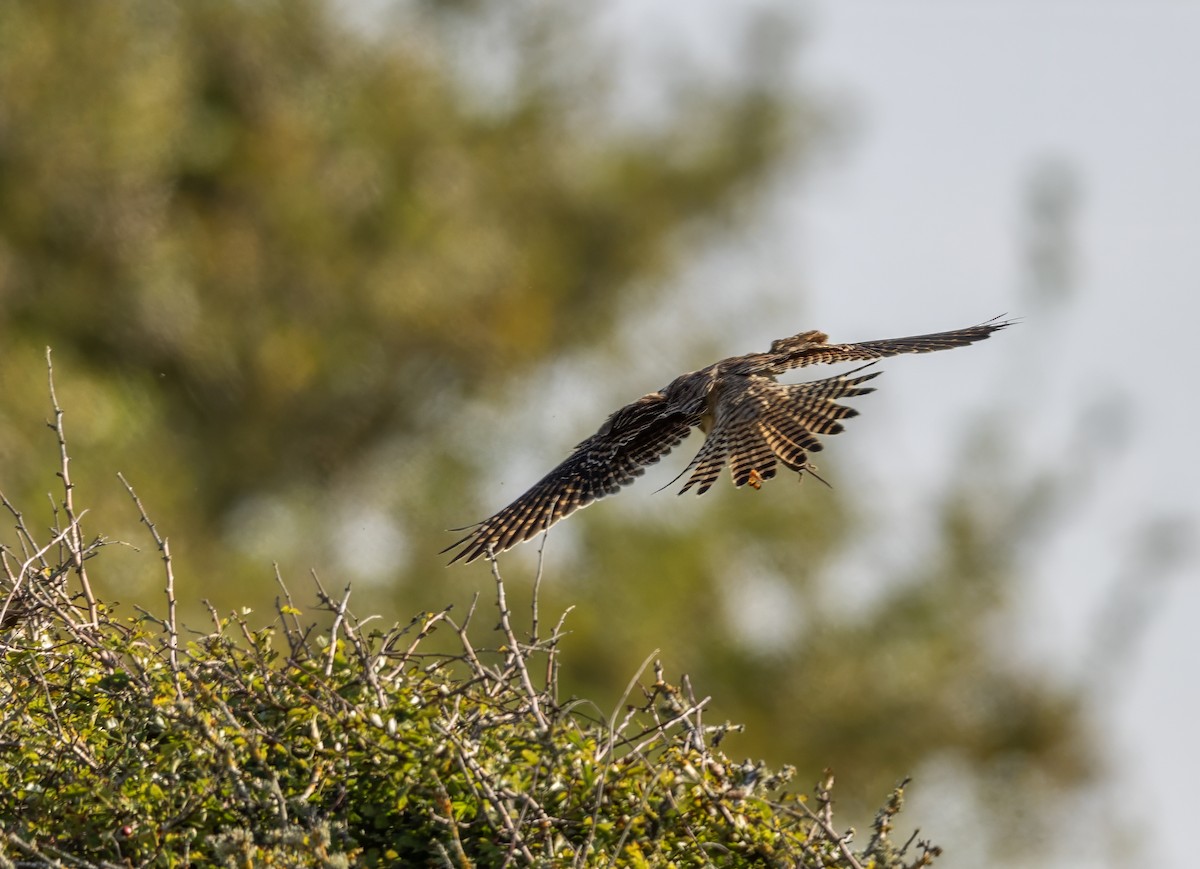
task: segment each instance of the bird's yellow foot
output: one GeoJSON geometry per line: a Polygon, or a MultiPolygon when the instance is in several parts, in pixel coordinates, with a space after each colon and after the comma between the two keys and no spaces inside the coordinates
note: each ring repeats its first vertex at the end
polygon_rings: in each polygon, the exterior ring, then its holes
{"type": "Polygon", "coordinates": [[[763,478],[759,472],[755,469],[750,469],[749,476],[747,481],[750,486],[757,490],[761,488],[763,478]]]}

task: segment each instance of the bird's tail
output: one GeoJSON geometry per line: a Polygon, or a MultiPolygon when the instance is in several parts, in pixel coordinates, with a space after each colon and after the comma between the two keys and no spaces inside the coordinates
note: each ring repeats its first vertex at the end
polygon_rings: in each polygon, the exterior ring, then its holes
{"type": "Polygon", "coordinates": [[[713,428],[701,449],[683,473],[692,473],[679,494],[695,489],[700,495],[712,487],[723,466],[728,462],[734,486],[739,488],[748,484],[757,489],[764,481],[775,477],[779,462],[796,473],[811,472],[808,455],[823,448],[817,435],[832,435],[843,431],[842,421],[857,415],[857,410],[837,403],[836,399],[859,396],[872,392],[874,388],[862,385],[882,372],[858,373],[870,366],[863,366],[841,375],[795,385],[762,384],[770,393],[759,401],[753,415],[721,422],[713,428]]]}

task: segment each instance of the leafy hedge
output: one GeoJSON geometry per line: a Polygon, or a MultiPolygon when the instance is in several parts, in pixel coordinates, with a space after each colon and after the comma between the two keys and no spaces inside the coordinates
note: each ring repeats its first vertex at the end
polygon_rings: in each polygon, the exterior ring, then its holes
{"type": "Polygon", "coordinates": [[[499,623],[494,632],[477,628],[478,596],[461,622],[446,611],[420,614],[406,625],[372,631],[348,609],[349,591],[335,597],[315,582],[322,629],[305,622],[282,581],[273,624],[255,629],[242,614],[212,615],[205,633],[181,632],[174,615],[175,585],[168,543],[141,510],[165,563],[168,614],[122,616],[93,595],[87,569],[105,541],[85,542],[72,496],[62,415],[56,404],[54,424],[61,449],[64,490],[48,540],[40,543],[15,505],[2,499],[15,521],[15,539],[3,546],[0,585],[0,866],[600,866],[716,866],[892,867],[928,865],[939,852],[935,846],[892,841],[892,820],[902,805],[903,785],[891,795],[859,849],[833,825],[829,777],[808,797],[783,790],[793,772],[727,758],[720,745],[732,725],[704,723],[705,698],[697,698],[686,677],[672,685],[655,662],[651,679],[638,673],[618,710],[606,720],[590,704],[558,697],[557,668],[565,616],[545,635],[535,613],[525,637],[513,628],[499,571],[493,569],[499,623]],[[455,653],[428,651],[424,640],[436,631],[457,635],[455,653]]]}

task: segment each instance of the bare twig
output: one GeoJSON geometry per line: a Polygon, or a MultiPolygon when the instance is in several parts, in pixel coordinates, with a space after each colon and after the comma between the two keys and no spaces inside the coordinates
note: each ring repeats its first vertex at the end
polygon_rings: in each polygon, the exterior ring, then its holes
{"type": "Polygon", "coordinates": [[[345,617],[351,590],[349,584],[345,587],[343,596],[339,601],[335,601],[326,591],[314,570],[311,575],[318,589],[319,596],[323,603],[327,605],[334,614],[334,620],[330,630],[330,645],[328,650],[325,671],[326,678],[332,676],[336,655],[338,642],[337,638],[345,617]]]}
{"type": "MultiPolygon", "coordinates": [[[[892,820],[900,811],[903,804],[904,790],[910,782],[910,778],[906,777],[895,787],[887,803],[877,812],[874,823],[874,832],[864,853],[870,854],[879,849],[888,839],[888,835],[893,827],[892,820]]],[[[920,831],[914,831],[913,838],[920,831]]]]}
{"type": "Polygon", "coordinates": [[[689,717],[693,714],[699,715],[700,711],[709,703],[712,697],[707,697],[697,703],[682,709],[674,716],[658,723],[654,731],[654,735],[641,741],[633,746],[632,753],[641,754],[656,741],[667,736],[666,730],[676,724],[680,724],[688,721],[689,717]]]}
{"type": "Polygon", "coordinates": [[[28,556],[29,551],[38,549],[38,547],[33,536],[25,525],[23,514],[12,504],[2,491],[0,491],[0,503],[12,514],[16,521],[16,528],[21,546],[23,556],[28,556]]]}
{"type": "Polygon", "coordinates": [[[366,640],[362,639],[361,623],[356,619],[354,623],[346,622],[344,632],[359,661],[363,676],[374,693],[377,706],[381,709],[387,708],[387,697],[378,677],[378,665],[383,661],[373,654],[366,640]]]}
{"type": "MultiPolygon", "coordinates": [[[[629,698],[645,671],[657,657],[660,653],[660,649],[655,649],[644,660],[628,683],[609,720],[609,742],[596,752],[596,761],[601,762],[611,754],[617,742],[617,736],[624,728],[624,723],[619,729],[616,724],[617,717],[621,709],[625,707],[629,698]]],[[[626,721],[630,720],[628,715],[626,721]]]]}
{"type": "Polygon", "coordinates": [[[160,535],[154,522],[151,521],[138,495],[122,473],[118,472],[117,476],[124,486],[138,509],[141,521],[148,529],[160,553],[164,563],[165,577],[165,589],[168,605],[168,612],[166,622],[169,660],[171,666],[176,697],[182,699],[183,693],[178,656],[178,633],[176,611],[175,583],[168,539],[160,535]]]}
{"type": "Polygon", "coordinates": [[[537,644],[539,637],[539,597],[540,587],[543,575],[544,557],[544,552],[549,533],[547,529],[542,535],[538,551],[537,567],[534,578],[532,590],[531,608],[532,612],[530,634],[532,643],[537,644]]]}
{"type": "Polygon", "coordinates": [[[54,422],[48,425],[56,434],[59,446],[60,458],[60,468],[59,475],[62,481],[64,493],[62,505],[71,532],[66,539],[70,553],[73,568],[80,582],[81,588],[88,606],[90,625],[96,627],[99,623],[99,615],[97,602],[90,585],[85,564],[83,538],[74,509],[73,498],[73,484],[70,477],[69,468],[70,462],[63,423],[63,411],[58,402],[54,382],[51,348],[47,347],[46,352],[49,391],[54,413],[54,422]]]}
{"type": "Polygon", "coordinates": [[[401,655],[395,667],[389,672],[388,677],[393,678],[399,675],[415,653],[420,643],[432,633],[437,624],[444,620],[449,621],[448,617],[453,605],[448,605],[445,609],[437,613],[427,615],[422,621],[422,625],[416,636],[401,655]]]}
{"type": "MultiPolygon", "coordinates": [[[[813,821],[828,840],[836,844],[842,856],[853,869],[865,869],[854,854],[848,843],[848,836],[839,834],[832,825],[832,800],[830,793],[833,781],[833,775],[827,770],[825,777],[816,785],[815,792],[819,805],[819,810],[815,811],[803,802],[799,803],[804,816],[813,821]]],[[[801,814],[788,806],[773,804],[775,808],[795,817],[801,817],[801,814]]]]}
{"type": "MultiPolygon", "coordinates": [[[[450,859],[449,855],[444,845],[439,841],[434,841],[434,847],[440,860],[440,864],[447,869],[455,869],[454,863],[450,859]]],[[[435,814],[433,818],[438,821],[443,820],[435,814]]]]}
{"type": "Polygon", "coordinates": [[[80,867],[80,869],[100,869],[96,864],[83,860],[43,842],[35,845],[25,841],[14,833],[6,831],[0,831],[0,835],[11,845],[35,862],[29,865],[43,865],[49,867],[64,866],[80,867]]]}
{"type": "MultiPolygon", "coordinates": [[[[298,609],[294,604],[290,591],[284,582],[279,569],[278,563],[273,563],[274,577],[286,601],[286,613],[283,606],[279,604],[277,599],[276,607],[290,642],[295,638],[301,638],[307,634],[301,624],[298,617],[298,609]]],[[[296,650],[295,644],[292,648],[294,658],[296,650]]]]}
{"type": "Polygon", "coordinates": [[[524,654],[512,628],[506,598],[504,584],[495,558],[489,550],[488,556],[497,588],[497,602],[500,618],[500,625],[508,641],[512,661],[515,666],[530,703],[530,707],[541,732],[549,730],[549,724],[540,707],[539,696],[534,687],[528,671],[524,654]]]}
{"type": "Polygon", "coordinates": [[[464,651],[464,657],[476,677],[485,678],[489,676],[489,672],[480,659],[468,635],[468,628],[479,599],[479,594],[477,591],[473,596],[472,602],[466,617],[460,627],[447,617],[447,621],[454,627],[458,635],[464,651]]]}
{"type": "Polygon", "coordinates": [[[16,573],[14,584],[0,606],[0,624],[3,624],[11,602],[18,593],[23,581],[33,568],[34,562],[43,561],[45,554],[64,540],[74,532],[77,524],[73,523],[62,530],[44,546],[40,547],[27,558],[16,573]]]}
{"type": "Polygon", "coordinates": [[[559,699],[558,691],[559,673],[559,653],[558,642],[563,634],[563,626],[567,617],[574,609],[573,605],[566,608],[561,615],[554,628],[547,653],[546,672],[546,691],[551,702],[557,708],[559,699]]]}

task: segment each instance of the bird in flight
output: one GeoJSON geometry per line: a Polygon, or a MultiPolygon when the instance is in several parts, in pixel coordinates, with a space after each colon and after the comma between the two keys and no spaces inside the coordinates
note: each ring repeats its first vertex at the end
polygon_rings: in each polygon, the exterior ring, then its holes
{"type": "Polygon", "coordinates": [[[977,326],[933,334],[846,344],[829,344],[827,334],[813,330],[774,341],[767,352],[731,357],[678,377],[662,389],[646,395],[612,413],[596,433],[580,443],[567,458],[509,505],[480,523],[455,530],[470,532],[442,553],[461,547],[450,563],[492,557],[539,534],[577,510],[620,490],[678,445],[698,425],[707,438],[680,477],[691,472],[680,492],[706,493],[728,462],[734,486],[758,488],[775,475],[779,464],[798,474],[815,474],[807,456],[824,448],[817,436],[841,433],[842,421],[859,413],[834,401],[874,391],[862,385],[882,372],[860,373],[879,359],[905,353],[923,353],[968,346],[1013,323],[996,319],[977,326]],[[868,364],[835,377],[793,384],[779,384],[776,377],[791,369],[812,365],[865,360],[868,364]]]}

